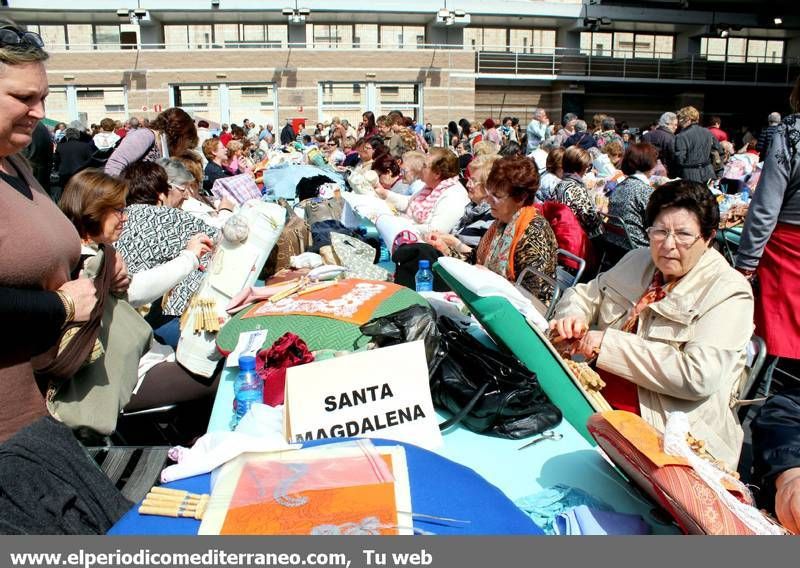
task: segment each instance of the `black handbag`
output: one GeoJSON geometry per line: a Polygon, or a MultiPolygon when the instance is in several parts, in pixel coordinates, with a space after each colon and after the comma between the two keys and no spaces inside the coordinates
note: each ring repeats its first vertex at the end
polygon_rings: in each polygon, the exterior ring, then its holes
{"type": "Polygon", "coordinates": [[[551,403],[539,384],[535,374],[527,369],[514,356],[494,350],[484,345],[449,318],[439,318],[438,325],[441,337],[439,353],[431,372],[430,387],[434,405],[451,413],[453,417],[439,425],[442,431],[460,423],[473,432],[507,438],[517,439],[535,435],[558,425],[562,418],[560,410],[551,403]]]}

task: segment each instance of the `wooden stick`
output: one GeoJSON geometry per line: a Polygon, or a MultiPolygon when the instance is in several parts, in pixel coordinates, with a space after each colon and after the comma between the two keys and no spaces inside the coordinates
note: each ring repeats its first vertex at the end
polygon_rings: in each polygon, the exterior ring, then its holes
{"type": "Polygon", "coordinates": [[[306,288],[297,292],[295,296],[301,296],[330,287],[336,284],[336,282],[325,282],[320,284],[306,288]]]}
{"type": "Polygon", "coordinates": [[[303,284],[297,284],[282,292],[275,294],[268,299],[272,304],[293,294],[301,288],[303,284]]]}
{"type": "Polygon", "coordinates": [[[151,488],[149,494],[162,494],[167,495],[184,497],[189,496],[193,498],[200,498],[208,494],[197,494],[189,493],[188,491],[163,487],[161,486],[155,486],[151,488]]]}

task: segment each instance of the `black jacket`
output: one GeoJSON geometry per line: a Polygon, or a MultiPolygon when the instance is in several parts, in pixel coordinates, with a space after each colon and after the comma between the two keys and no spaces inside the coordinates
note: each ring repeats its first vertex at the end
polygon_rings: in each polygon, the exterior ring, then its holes
{"type": "Polygon", "coordinates": [[[675,159],[677,167],[677,175],[682,178],[703,183],[716,178],[716,174],[711,159],[711,149],[716,150],[721,156],[723,151],[719,143],[709,130],[694,123],[678,132],[675,138],[675,159]]]}
{"type": "Polygon", "coordinates": [[[577,132],[565,140],[564,145],[565,148],[576,145],[586,150],[592,147],[598,147],[594,136],[585,130],[584,132],[577,132]]]}
{"type": "Polygon", "coordinates": [[[646,132],[642,138],[643,142],[651,144],[657,148],[659,153],[659,158],[667,170],[670,177],[674,177],[677,175],[675,163],[675,136],[670,130],[660,125],[656,130],[646,132]]]}
{"type": "Polygon", "coordinates": [[[68,177],[88,166],[93,154],[93,147],[91,141],[86,141],[75,139],[70,139],[64,138],[56,147],[54,158],[58,172],[61,176],[68,177]]]}
{"type": "Polygon", "coordinates": [[[290,124],[286,124],[281,131],[280,136],[280,143],[283,145],[289,144],[295,140],[296,136],[295,132],[290,124]]]}
{"type": "Polygon", "coordinates": [[[760,488],[759,499],[762,506],[774,511],[775,480],[781,473],[791,468],[800,467],[800,389],[792,389],[772,397],[767,401],[751,424],[754,460],[753,483],[760,488]]]}

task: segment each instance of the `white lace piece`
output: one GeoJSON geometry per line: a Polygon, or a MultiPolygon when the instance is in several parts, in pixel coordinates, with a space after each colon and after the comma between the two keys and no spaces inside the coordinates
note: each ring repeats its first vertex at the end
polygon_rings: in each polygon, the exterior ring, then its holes
{"type": "Polygon", "coordinates": [[[709,486],[728,509],[751,530],[757,535],[781,535],[785,533],[779,526],[768,521],[762,513],[754,507],[743,503],[731,494],[723,485],[723,479],[738,486],[745,495],[750,491],[739,481],[700,457],[688,446],[687,437],[689,430],[689,423],[686,414],[682,412],[671,412],[668,417],[664,435],[664,450],[667,454],[687,459],[690,465],[695,471],[709,486]]]}
{"type": "Polygon", "coordinates": [[[327,314],[332,316],[351,317],[369,300],[385,291],[386,287],[382,284],[364,283],[357,283],[353,289],[337,299],[331,300],[308,300],[289,297],[274,303],[266,302],[252,315],[270,315],[295,312],[327,314]]]}

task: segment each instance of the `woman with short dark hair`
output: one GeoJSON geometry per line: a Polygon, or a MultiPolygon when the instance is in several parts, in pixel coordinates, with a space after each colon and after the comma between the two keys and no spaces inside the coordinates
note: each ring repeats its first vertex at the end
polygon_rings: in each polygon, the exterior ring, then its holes
{"type": "Polygon", "coordinates": [[[568,206],[576,216],[587,235],[590,239],[598,237],[603,234],[603,222],[594,202],[591,198],[583,181],[583,177],[591,167],[592,159],[590,153],[578,146],[571,146],[565,150],[562,160],[563,181],[555,187],[553,200],[568,206]]]}
{"type": "Polygon", "coordinates": [[[652,194],[644,215],[650,247],[632,250],[618,264],[589,283],[568,289],[558,306],[550,328],[568,351],[596,361],[596,367],[606,383],[603,394],[613,408],[636,413],[663,433],[669,413],[677,411],[686,413],[692,435],[705,442],[710,454],[736,468],[743,435],[735,409],[730,405],[746,372],[746,347],[752,334],[753,296],[749,283],[712,247],[719,219],[717,201],[705,185],[685,179],[666,183],[652,194]]]}
{"type": "MultiPolygon", "coordinates": [[[[495,161],[488,176],[485,188],[492,215],[496,220],[489,228],[479,243],[476,254],[476,262],[514,282],[528,266],[548,276],[555,278],[558,244],[548,221],[533,205],[539,185],[538,171],[532,160],[522,156],[508,156],[495,161]]],[[[523,286],[536,297],[545,302],[549,301],[552,291],[549,285],[533,274],[529,274],[523,281],[523,286]]]]}
{"type": "Polygon", "coordinates": [[[645,210],[653,192],[649,179],[651,172],[655,168],[658,158],[658,151],[656,147],[647,143],[637,143],[629,146],[622,159],[621,168],[627,177],[617,185],[610,197],[608,213],[624,221],[630,243],[624,237],[613,232],[606,232],[604,236],[605,241],[618,248],[622,254],[632,248],[646,247],[650,242],[645,232],[645,210]]]}
{"type": "MultiPolygon", "coordinates": [[[[199,234],[214,238],[219,231],[186,211],[179,209],[188,192],[185,187],[170,185],[168,176],[164,168],[154,162],[139,161],[131,164],[123,170],[121,177],[128,182],[127,206],[125,210],[127,218],[116,246],[126,263],[131,274],[154,268],[178,257],[192,237],[199,234]]],[[[164,318],[157,320],[148,320],[155,329],[182,315],[189,301],[200,285],[204,273],[196,267],[170,291],[163,307],[164,318]]],[[[164,342],[176,348],[178,336],[174,328],[160,336],[164,342]]]]}

